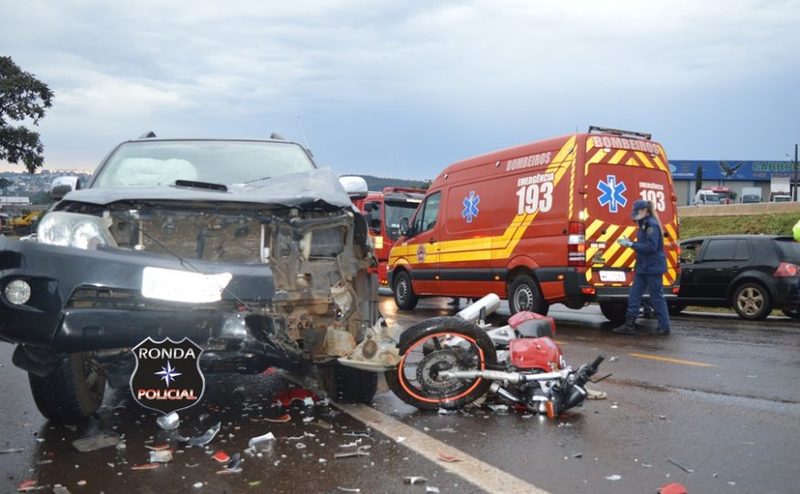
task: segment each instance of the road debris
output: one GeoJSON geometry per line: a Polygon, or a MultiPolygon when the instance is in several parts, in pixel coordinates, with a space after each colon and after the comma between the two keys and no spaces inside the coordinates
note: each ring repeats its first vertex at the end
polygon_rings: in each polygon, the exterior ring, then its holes
{"type": "Polygon", "coordinates": [[[337,486],[337,490],[341,492],[352,493],[361,493],[361,489],[359,488],[349,488],[345,487],[337,486]]]}
{"type": "Polygon", "coordinates": [[[165,450],[170,449],[170,448],[169,444],[160,444],[158,445],[145,445],[145,448],[152,451],[161,451],[165,450]]]}
{"type": "Polygon", "coordinates": [[[686,467],[681,464],[670,458],[667,458],[667,461],[671,463],[679,468],[685,472],[691,474],[695,470],[686,467]]]}
{"type": "Polygon", "coordinates": [[[419,476],[407,476],[403,478],[404,483],[412,485],[423,484],[427,483],[427,478],[419,476]]]}
{"type": "Polygon", "coordinates": [[[71,493],[68,488],[60,484],[55,484],[53,487],[53,494],[71,494],[71,493]]]}
{"type": "Polygon", "coordinates": [[[180,423],[179,415],[175,412],[157,417],[156,421],[159,427],[164,430],[169,431],[177,429],[179,427],[180,423]]]}
{"type": "Polygon", "coordinates": [[[291,415],[287,413],[278,417],[272,418],[268,417],[264,419],[269,422],[282,423],[288,422],[291,421],[291,415]]]}
{"type": "Polygon", "coordinates": [[[457,456],[448,454],[440,451],[438,453],[438,458],[442,461],[451,463],[454,462],[458,462],[463,461],[463,459],[457,456]]]}
{"type": "Polygon", "coordinates": [[[136,471],[141,470],[148,470],[155,469],[160,467],[160,463],[149,463],[145,464],[133,465],[130,469],[136,471]]]}
{"type": "Polygon", "coordinates": [[[336,453],[334,454],[334,458],[337,459],[360,457],[370,456],[370,452],[368,450],[372,447],[369,445],[364,445],[362,446],[358,446],[355,450],[336,453]]]}
{"type": "Polygon", "coordinates": [[[82,487],[87,485],[87,481],[82,479],[76,482],[77,485],[82,487]]]}
{"type": "Polygon", "coordinates": [[[164,450],[150,451],[149,454],[149,459],[150,463],[170,463],[173,459],[172,451],[168,449],[164,450]]]}
{"type": "Polygon", "coordinates": [[[202,488],[204,485],[204,483],[202,482],[197,482],[193,484],[193,488],[198,489],[202,488]]]}
{"type": "Polygon", "coordinates": [[[212,459],[220,463],[226,463],[230,460],[230,456],[226,453],[225,452],[220,450],[216,452],[212,455],[212,459]]]}
{"type": "Polygon", "coordinates": [[[18,492],[30,492],[36,490],[40,490],[40,487],[37,487],[37,480],[29,479],[21,482],[17,489],[18,492]]]}
{"type": "Polygon", "coordinates": [[[617,474],[612,474],[614,475],[606,476],[605,479],[611,481],[617,481],[621,480],[622,477],[621,476],[617,474]]]}
{"type": "Polygon", "coordinates": [[[436,429],[437,432],[456,433],[457,431],[454,429],[450,427],[446,427],[448,428],[444,428],[436,429]]]}
{"type": "Polygon", "coordinates": [[[619,358],[616,356],[611,356],[608,361],[610,362],[614,362],[618,361],[619,358]]]}
{"type": "Polygon", "coordinates": [[[269,432],[263,435],[254,437],[249,440],[248,445],[248,449],[259,450],[267,449],[271,448],[274,443],[276,439],[272,432],[269,432]]]}
{"type": "Polygon", "coordinates": [[[20,453],[24,451],[22,448],[10,448],[8,449],[0,450],[0,454],[9,454],[20,453]]]}
{"type": "Polygon", "coordinates": [[[72,441],[72,446],[79,452],[84,453],[110,447],[117,446],[120,442],[120,436],[116,434],[104,432],[99,432],[99,433],[81,438],[72,441]]]}
{"type": "Polygon", "coordinates": [[[180,438],[185,440],[190,446],[204,446],[210,443],[214,438],[220,430],[221,426],[221,422],[217,422],[215,425],[210,428],[202,435],[189,438],[180,438]]]}
{"type": "Polygon", "coordinates": [[[657,494],[687,494],[687,488],[683,485],[679,483],[670,483],[664,485],[658,489],[657,494]]]}
{"type": "Polygon", "coordinates": [[[440,493],[439,487],[427,486],[425,492],[428,493],[432,494],[436,494],[440,493]]]}

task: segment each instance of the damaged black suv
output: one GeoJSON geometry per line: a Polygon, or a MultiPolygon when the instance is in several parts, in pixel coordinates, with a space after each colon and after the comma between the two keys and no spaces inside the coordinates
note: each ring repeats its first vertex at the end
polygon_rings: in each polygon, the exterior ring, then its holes
{"type": "Polygon", "coordinates": [[[369,359],[381,360],[383,367],[393,362],[396,351],[369,340],[381,327],[375,279],[367,270],[374,262],[366,224],[331,170],[318,168],[304,146],[284,140],[206,140],[142,138],[121,143],[103,160],[85,189],[68,192],[39,222],[36,234],[22,240],[0,237],[0,339],[17,344],[13,363],[28,372],[32,393],[40,412],[49,419],[65,420],[88,416],[100,406],[107,385],[124,388],[135,365],[130,349],[149,336],[156,340],[188,337],[205,349],[200,364],[205,372],[259,372],[273,365],[299,375],[316,377],[336,400],[366,402],[375,394],[376,377],[369,359]]]}

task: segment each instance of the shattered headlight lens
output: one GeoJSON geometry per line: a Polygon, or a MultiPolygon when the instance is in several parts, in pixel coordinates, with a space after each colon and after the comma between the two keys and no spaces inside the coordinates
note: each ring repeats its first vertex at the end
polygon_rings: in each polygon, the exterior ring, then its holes
{"type": "Polygon", "coordinates": [[[63,246],[69,246],[84,249],[93,249],[102,245],[117,246],[105,223],[110,223],[110,219],[83,214],[63,212],[52,212],[45,215],[39,223],[37,230],[37,238],[40,243],[63,246]]]}

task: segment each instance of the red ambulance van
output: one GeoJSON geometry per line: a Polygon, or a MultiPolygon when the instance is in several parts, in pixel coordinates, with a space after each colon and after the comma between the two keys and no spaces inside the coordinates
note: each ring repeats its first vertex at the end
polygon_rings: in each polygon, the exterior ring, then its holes
{"type": "Polygon", "coordinates": [[[589,302],[598,301],[605,317],[616,322],[624,317],[634,264],[634,251],[615,243],[622,236],[635,237],[637,227],[630,217],[631,203],[640,198],[652,201],[662,224],[668,269],[663,278],[664,295],[673,299],[679,290],[679,255],[676,198],[664,148],[651,140],[650,134],[592,127],[589,131],[510,148],[451,164],[436,178],[412,219],[402,223],[406,234],[393,245],[388,262],[389,276],[397,307],[410,311],[421,296],[480,297],[492,291],[507,299],[512,313],[527,310],[545,314],[552,303],[561,303],[577,309],[589,302]]]}

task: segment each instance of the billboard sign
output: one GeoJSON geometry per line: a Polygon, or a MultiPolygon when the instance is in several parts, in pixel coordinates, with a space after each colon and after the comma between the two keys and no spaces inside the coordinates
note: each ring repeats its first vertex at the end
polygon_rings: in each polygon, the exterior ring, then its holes
{"type": "Polygon", "coordinates": [[[697,160],[670,160],[669,164],[673,179],[682,180],[688,180],[695,179],[698,168],[703,167],[703,180],[734,181],[768,181],[773,177],[791,177],[794,170],[794,161],[751,161],[697,160]]]}

